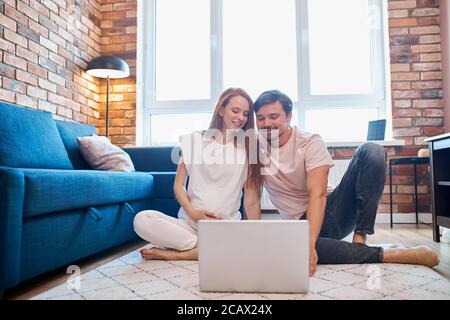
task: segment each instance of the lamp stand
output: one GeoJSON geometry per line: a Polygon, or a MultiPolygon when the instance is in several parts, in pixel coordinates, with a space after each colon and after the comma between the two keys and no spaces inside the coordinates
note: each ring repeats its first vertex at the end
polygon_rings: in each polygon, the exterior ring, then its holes
{"type": "Polygon", "coordinates": [[[109,123],[109,92],[110,82],[110,78],[108,75],[107,80],[107,87],[106,104],[106,136],[108,139],[109,123]]]}

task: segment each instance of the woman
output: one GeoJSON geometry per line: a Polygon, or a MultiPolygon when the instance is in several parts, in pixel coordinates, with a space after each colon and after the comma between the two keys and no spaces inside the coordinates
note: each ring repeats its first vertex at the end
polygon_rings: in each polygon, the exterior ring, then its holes
{"type": "Polygon", "coordinates": [[[138,213],[134,220],[134,230],[140,237],[154,245],[162,248],[155,247],[141,250],[142,257],[146,259],[169,260],[197,260],[198,255],[196,246],[197,240],[197,221],[202,220],[232,219],[237,220],[242,219],[239,210],[243,187],[244,189],[244,205],[247,216],[258,220],[260,216],[259,193],[261,184],[258,164],[252,164],[249,143],[235,137],[251,138],[255,134],[253,102],[248,93],[239,88],[230,88],[223,92],[217,101],[209,130],[185,136],[181,144],[182,155],[178,164],[174,185],[175,196],[181,206],[178,213],[178,219],[169,216],[154,210],[148,210],[138,213]],[[186,180],[189,175],[188,190],[185,189],[186,180]]]}

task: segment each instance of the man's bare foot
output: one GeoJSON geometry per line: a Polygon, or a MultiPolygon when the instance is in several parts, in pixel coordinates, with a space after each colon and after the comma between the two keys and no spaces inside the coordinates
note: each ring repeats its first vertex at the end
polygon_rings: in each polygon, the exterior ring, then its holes
{"type": "Polygon", "coordinates": [[[393,263],[412,264],[423,265],[431,268],[439,264],[439,259],[437,254],[431,249],[425,246],[416,246],[418,247],[406,248],[400,248],[388,249],[384,251],[384,263],[393,263]]]}
{"type": "Polygon", "coordinates": [[[363,233],[359,232],[354,232],[353,237],[353,243],[362,244],[366,244],[367,240],[367,235],[363,233]]]}
{"type": "Polygon", "coordinates": [[[438,256],[435,251],[426,246],[419,246],[411,248],[415,251],[415,253],[419,264],[421,264],[431,268],[439,264],[440,262],[438,256]]]}

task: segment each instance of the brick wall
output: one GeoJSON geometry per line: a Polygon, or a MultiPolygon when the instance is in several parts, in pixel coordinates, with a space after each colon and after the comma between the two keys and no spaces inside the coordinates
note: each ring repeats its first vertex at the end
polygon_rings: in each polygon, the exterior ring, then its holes
{"type": "Polygon", "coordinates": [[[444,133],[443,92],[439,16],[439,0],[389,1],[389,11],[391,62],[392,91],[393,103],[392,109],[394,132],[394,137],[404,139],[408,147],[403,148],[403,153],[410,154],[416,154],[418,149],[423,146],[423,141],[426,137],[444,133]]]}
{"type": "Polygon", "coordinates": [[[442,47],[443,77],[444,99],[444,112],[445,124],[446,132],[450,132],[450,5],[448,0],[439,0],[440,7],[441,31],[442,41],[441,45],[442,47]]]}
{"type": "Polygon", "coordinates": [[[100,116],[98,105],[100,88],[98,80],[91,78],[83,72],[88,61],[100,53],[100,5],[98,0],[1,0],[0,8],[0,100],[18,104],[31,108],[50,111],[55,114],[55,118],[72,120],[80,122],[91,122],[100,116]]]}

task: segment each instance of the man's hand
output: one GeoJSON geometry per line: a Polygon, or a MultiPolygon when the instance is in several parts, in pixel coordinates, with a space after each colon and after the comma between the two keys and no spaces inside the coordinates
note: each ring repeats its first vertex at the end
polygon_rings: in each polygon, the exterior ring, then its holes
{"type": "Polygon", "coordinates": [[[315,248],[315,244],[310,246],[310,250],[309,265],[309,275],[311,278],[314,274],[316,270],[318,261],[318,256],[317,252],[315,248]]]}

